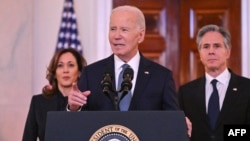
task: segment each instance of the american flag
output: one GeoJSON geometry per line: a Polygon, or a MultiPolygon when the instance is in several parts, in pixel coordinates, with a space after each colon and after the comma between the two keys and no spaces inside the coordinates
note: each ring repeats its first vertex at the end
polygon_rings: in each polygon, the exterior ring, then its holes
{"type": "Polygon", "coordinates": [[[73,48],[82,53],[82,48],[81,43],[78,36],[77,23],[76,16],[75,14],[73,0],[65,0],[64,5],[62,16],[62,18],[60,28],[58,35],[58,39],[56,47],[56,51],[65,48],[73,48]]]}

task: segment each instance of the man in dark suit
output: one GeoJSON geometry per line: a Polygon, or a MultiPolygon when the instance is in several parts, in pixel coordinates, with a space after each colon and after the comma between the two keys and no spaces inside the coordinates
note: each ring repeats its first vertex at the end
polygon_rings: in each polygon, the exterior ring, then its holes
{"type": "MultiPolygon", "coordinates": [[[[112,77],[112,85],[115,90],[119,90],[118,82],[119,74],[122,70],[123,64],[127,64],[132,69],[134,73],[132,81],[132,87],[130,91],[127,95],[131,95],[131,102],[128,103],[128,110],[179,110],[178,100],[176,90],[171,71],[168,69],[156,63],[145,58],[140,52],[138,48],[139,44],[143,42],[146,28],[145,25],[145,19],[143,13],[138,8],[131,6],[121,6],[112,10],[110,18],[109,36],[109,40],[113,54],[107,58],[87,66],[82,74],[77,87],[75,86],[68,98],[68,110],[75,111],[82,109],[83,110],[116,110],[116,107],[113,102],[107,95],[103,93],[103,88],[101,87],[101,83],[105,70],[111,70],[110,73],[112,77]]],[[[188,123],[189,134],[190,133],[192,124],[188,123]]]]}
{"type": "Polygon", "coordinates": [[[224,28],[213,25],[208,25],[201,28],[197,35],[197,43],[201,62],[203,63],[205,70],[205,75],[202,77],[181,86],[178,93],[180,105],[181,108],[192,123],[192,130],[191,141],[223,141],[223,133],[224,125],[231,124],[250,124],[250,79],[239,76],[232,72],[227,66],[227,59],[229,59],[231,50],[231,37],[229,32],[224,28]]]}

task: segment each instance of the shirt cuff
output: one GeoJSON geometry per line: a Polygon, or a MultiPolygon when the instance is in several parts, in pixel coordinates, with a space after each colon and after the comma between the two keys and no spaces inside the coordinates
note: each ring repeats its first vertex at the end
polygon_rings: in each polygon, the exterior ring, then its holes
{"type": "MultiPolygon", "coordinates": [[[[67,103],[66,110],[66,111],[73,112],[69,109],[69,105],[67,103]]],[[[77,111],[77,112],[81,111],[82,107],[81,105],[80,107],[77,111]]]]}

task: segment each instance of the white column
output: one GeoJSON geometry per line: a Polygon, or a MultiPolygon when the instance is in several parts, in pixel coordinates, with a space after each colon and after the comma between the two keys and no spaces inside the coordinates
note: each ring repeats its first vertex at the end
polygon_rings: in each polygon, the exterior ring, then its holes
{"type": "Polygon", "coordinates": [[[242,17],[242,50],[242,75],[246,77],[250,78],[250,1],[248,0],[242,0],[242,13],[241,11],[242,17]]]}
{"type": "Polygon", "coordinates": [[[31,94],[32,86],[32,50],[33,34],[32,30],[33,24],[32,20],[33,18],[33,0],[1,0],[0,9],[0,112],[0,141],[19,141],[21,140],[24,127],[24,123],[26,119],[28,107],[30,99],[29,95],[31,94]]]}

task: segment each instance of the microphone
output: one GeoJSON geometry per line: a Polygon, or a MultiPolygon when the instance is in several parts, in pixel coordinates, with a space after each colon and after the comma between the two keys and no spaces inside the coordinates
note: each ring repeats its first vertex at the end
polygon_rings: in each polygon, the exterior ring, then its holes
{"type": "Polygon", "coordinates": [[[115,110],[117,111],[119,110],[118,105],[119,98],[118,97],[117,91],[113,89],[112,80],[113,79],[112,75],[111,71],[112,72],[110,68],[106,68],[104,72],[103,79],[101,82],[101,86],[104,94],[108,96],[109,99],[113,102],[115,110]]]}
{"type": "Polygon", "coordinates": [[[126,94],[131,90],[132,86],[133,75],[134,73],[132,68],[129,67],[125,69],[123,75],[123,82],[121,84],[121,88],[120,92],[124,91],[122,92],[125,94],[126,94]]]}
{"type": "Polygon", "coordinates": [[[105,94],[109,94],[110,92],[110,90],[111,92],[113,88],[112,83],[112,77],[110,69],[106,69],[104,72],[103,79],[101,82],[101,86],[103,90],[103,91],[105,94]]]}

